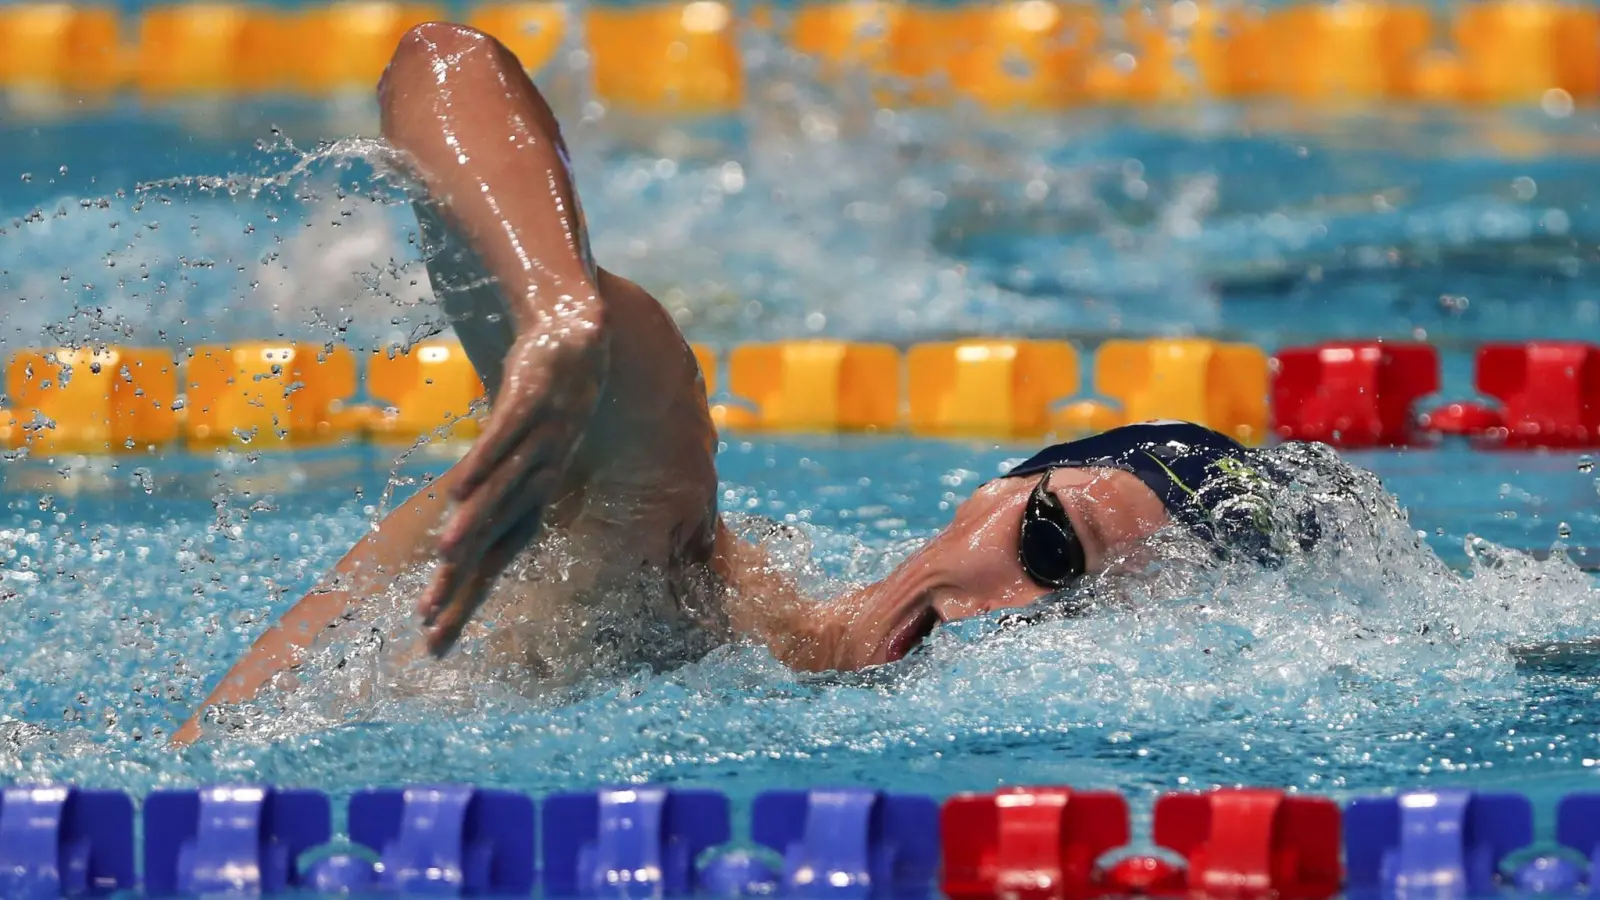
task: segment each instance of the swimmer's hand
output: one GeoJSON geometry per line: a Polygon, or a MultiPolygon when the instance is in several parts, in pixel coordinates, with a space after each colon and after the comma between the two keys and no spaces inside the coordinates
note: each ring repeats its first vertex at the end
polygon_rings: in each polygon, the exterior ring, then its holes
{"type": "Polygon", "coordinates": [[[456,506],[443,527],[438,546],[441,563],[418,605],[429,650],[438,657],[447,654],[503,569],[539,535],[546,511],[587,428],[604,386],[608,351],[601,304],[593,296],[558,305],[538,326],[524,330],[506,359],[504,373],[484,432],[458,466],[459,477],[451,492],[456,506]]]}

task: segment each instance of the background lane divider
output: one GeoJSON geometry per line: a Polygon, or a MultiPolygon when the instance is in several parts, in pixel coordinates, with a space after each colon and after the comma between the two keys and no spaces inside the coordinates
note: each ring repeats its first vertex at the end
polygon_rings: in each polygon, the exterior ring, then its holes
{"type": "Polygon", "coordinates": [[[0,4],[0,88],[45,88],[96,94],[130,88],[155,101],[188,94],[297,92],[312,96],[371,91],[404,29],[419,22],[448,16],[499,36],[531,70],[543,68],[569,40],[580,41],[592,63],[587,74],[597,98],[636,111],[694,116],[738,111],[745,97],[745,73],[737,36],[742,28],[768,29],[797,52],[817,57],[825,81],[850,72],[868,75],[880,102],[924,106],[967,101],[995,110],[1276,98],[1330,107],[1385,101],[1535,106],[1558,116],[1600,98],[1600,9],[1556,0],[1486,0],[1439,9],[1418,3],[1353,0],[1246,9],[1212,0],[1161,0],[1128,9],[1068,0],[922,4],[848,0],[746,8],[721,0],[639,3],[488,2],[448,8],[393,0],[342,0],[290,10],[238,3],[156,4],[120,15],[112,6],[33,3],[0,4]]]}
{"type": "MultiPolygon", "coordinates": [[[[1213,427],[1251,445],[1268,440],[1313,440],[1351,449],[1430,445],[1456,435],[1481,448],[1590,448],[1600,446],[1600,347],[1570,340],[1483,344],[1475,356],[1475,396],[1442,398],[1439,351],[1420,342],[1344,341],[1267,352],[1257,347],[1202,339],[1109,340],[1091,353],[1095,397],[1083,393],[1081,350],[1066,341],[990,337],[915,344],[904,351],[890,344],[817,339],[736,345],[723,354],[705,344],[690,346],[704,376],[712,418],[720,430],[774,433],[901,432],[924,436],[996,440],[1069,439],[1137,420],[1182,419],[1213,427]]],[[[199,345],[177,360],[165,349],[126,347],[28,349],[16,353],[4,366],[9,407],[0,411],[0,444],[48,453],[144,453],[174,446],[276,448],[370,439],[411,441],[428,435],[470,440],[478,431],[483,389],[464,350],[454,341],[427,341],[409,349],[356,353],[346,346],[270,341],[199,345]]]]}

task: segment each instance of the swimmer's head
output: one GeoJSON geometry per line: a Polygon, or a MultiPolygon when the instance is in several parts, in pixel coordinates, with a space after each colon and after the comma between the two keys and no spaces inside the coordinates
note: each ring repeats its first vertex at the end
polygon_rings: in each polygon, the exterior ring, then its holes
{"type": "Polygon", "coordinates": [[[843,620],[833,624],[835,665],[848,670],[894,661],[905,655],[941,623],[996,611],[1030,607],[1053,592],[1070,588],[1080,577],[1106,572],[1171,521],[1161,500],[1135,475],[1112,468],[1056,469],[1034,477],[997,479],[983,486],[957,509],[949,525],[884,579],[842,599],[833,609],[843,620]]]}

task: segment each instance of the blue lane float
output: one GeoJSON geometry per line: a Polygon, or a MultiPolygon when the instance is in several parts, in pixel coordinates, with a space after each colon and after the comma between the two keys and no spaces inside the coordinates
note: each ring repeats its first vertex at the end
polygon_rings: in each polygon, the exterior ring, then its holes
{"type": "Polygon", "coordinates": [[[695,893],[699,881],[695,866],[699,855],[730,840],[730,819],[728,798],[718,792],[643,787],[552,795],[543,805],[543,883],[547,895],[571,897],[614,896],[685,896],[695,893]]]}
{"type": "Polygon", "coordinates": [[[1354,800],[1341,810],[1330,801],[1269,790],[1233,789],[1166,795],[1155,804],[1153,841],[1183,859],[1132,856],[1126,804],[1119,795],[1058,788],[1015,788],[947,800],[856,789],[766,792],[750,807],[750,845],[730,844],[735,830],[728,799],[720,792],[644,786],[551,795],[541,803],[522,793],[456,785],[361,790],[347,801],[348,840],[334,842],[330,799],[320,791],[237,785],[151,793],[142,803],[143,853],[135,855],[135,803],[123,793],[61,786],[11,787],[0,791],[0,898],[81,897],[142,889],[147,896],[308,891],[373,895],[528,896],[540,887],[546,897],[766,896],[850,900],[926,900],[938,892],[965,900],[1014,896],[1021,885],[1040,900],[1090,900],[1135,894],[1156,897],[1213,895],[1234,900],[1321,900],[1341,889],[1352,899],[1553,894],[1591,888],[1600,865],[1600,794],[1569,794],[1556,809],[1555,846],[1534,846],[1532,805],[1522,795],[1441,789],[1354,800]]]}
{"type": "Polygon", "coordinates": [[[303,852],[329,843],[332,837],[329,800],[322,792],[251,786],[214,786],[196,790],[152,792],[144,801],[144,884],[147,895],[160,896],[229,893],[277,893],[303,886],[296,862],[303,852]]]}
{"type": "Polygon", "coordinates": [[[318,891],[450,894],[507,896],[531,893],[535,884],[535,804],[531,798],[515,792],[456,786],[419,786],[400,789],[366,790],[353,795],[348,805],[350,841],[377,856],[375,860],[343,853],[317,862],[311,882],[318,891]]]}
{"type": "Polygon", "coordinates": [[[64,787],[18,787],[0,791],[0,898],[45,898],[63,896],[97,896],[135,887],[134,806],[125,793],[64,787]]]}
{"type": "Polygon", "coordinates": [[[933,799],[924,796],[886,794],[867,790],[773,791],[757,796],[751,809],[753,840],[782,854],[785,862],[780,892],[795,897],[887,898],[921,900],[931,895],[938,872],[939,850],[939,807],[933,799]]]}
{"type": "Polygon", "coordinates": [[[1477,794],[1467,791],[1443,790],[1408,793],[1386,798],[1357,799],[1344,809],[1347,892],[1354,896],[1390,897],[1424,890],[1439,896],[1488,895],[1498,886],[1500,865],[1508,855],[1532,842],[1532,809],[1526,798],[1511,794],[1477,794]]]}

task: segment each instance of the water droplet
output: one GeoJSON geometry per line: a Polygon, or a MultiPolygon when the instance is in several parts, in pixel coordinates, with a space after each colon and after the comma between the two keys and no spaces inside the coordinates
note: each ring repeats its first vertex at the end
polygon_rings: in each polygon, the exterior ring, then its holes
{"type": "Polygon", "coordinates": [[[1579,473],[1589,473],[1593,471],[1594,467],[1594,463],[1592,457],[1586,454],[1579,458],[1578,469],[1579,473]]]}
{"type": "Polygon", "coordinates": [[[1566,540],[1571,538],[1572,532],[1570,525],[1564,521],[1559,523],[1558,530],[1559,539],[1566,540]]]}

